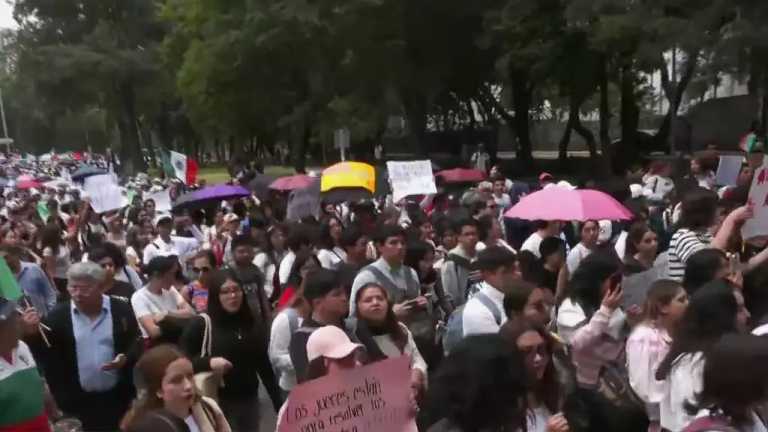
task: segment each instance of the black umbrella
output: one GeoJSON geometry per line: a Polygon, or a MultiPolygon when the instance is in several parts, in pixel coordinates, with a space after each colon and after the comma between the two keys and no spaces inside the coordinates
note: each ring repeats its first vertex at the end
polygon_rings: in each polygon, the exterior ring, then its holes
{"type": "Polygon", "coordinates": [[[322,201],[328,204],[338,204],[346,202],[353,202],[373,198],[373,194],[367,189],[358,187],[354,187],[350,188],[337,188],[321,193],[322,201]]]}
{"type": "Polygon", "coordinates": [[[274,177],[262,174],[257,174],[248,184],[249,189],[252,190],[259,199],[262,200],[268,199],[270,195],[270,191],[269,186],[275,181],[274,177]]]}
{"type": "Polygon", "coordinates": [[[71,175],[72,181],[81,181],[88,177],[96,175],[102,175],[107,173],[105,170],[95,167],[87,165],[82,165],[71,175]]]}

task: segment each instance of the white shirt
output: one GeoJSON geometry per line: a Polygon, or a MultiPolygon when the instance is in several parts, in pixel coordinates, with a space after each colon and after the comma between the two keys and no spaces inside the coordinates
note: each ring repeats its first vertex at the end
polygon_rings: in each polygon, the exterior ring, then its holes
{"type": "Polygon", "coordinates": [[[143,263],[146,265],[154,258],[158,256],[168,256],[173,255],[177,256],[182,263],[188,258],[198,251],[200,244],[198,240],[194,238],[171,236],[170,241],[166,243],[162,238],[158,237],[148,244],[143,251],[143,263]]]}
{"type": "MultiPolygon", "coordinates": [[[[502,247],[508,250],[513,253],[517,254],[517,251],[504,240],[500,239],[496,242],[495,246],[502,247]]],[[[475,247],[476,252],[480,252],[488,247],[485,243],[480,241],[476,245],[476,249],[475,247]]]]}
{"type": "MultiPolygon", "coordinates": [[[[264,290],[267,297],[271,297],[275,290],[279,291],[279,287],[274,287],[274,277],[277,270],[277,266],[271,262],[267,253],[265,252],[260,252],[254,257],[253,264],[256,265],[265,276],[264,290]]],[[[280,263],[280,256],[276,257],[278,264],[280,263]]]]}
{"type": "Polygon", "coordinates": [[[337,269],[339,265],[345,261],[346,257],[346,252],[342,249],[338,247],[334,247],[333,250],[324,249],[318,250],[317,257],[320,262],[322,267],[328,269],[333,270],[337,269]]]}
{"type": "Polygon", "coordinates": [[[280,285],[283,285],[287,283],[290,276],[290,273],[296,258],[294,251],[289,251],[285,256],[280,263],[278,272],[280,285]]]}
{"type": "Polygon", "coordinates": [[[188,427],[190,432],[200,432],[199,426],[198,425],[196,421],[192,415],[188,415],[184,420],[188,427]]]}
{"type": "Polygon", "coordinates": [[[390,335],[386,334],[372,337],[381,351],[385,355],[389,358],[399,357],[403,355],[409,356],[411,360],[411,369],[419,370],[423,372],[425,379],[427,376],[427,366],[426,362],[419,351],[416,345],[411,332],[404,324],[399,323],[400,327],[407,333],[408,341],[401,353],[399,349],[390,335]]]}
{"type": "MultiPolygon", "coordinates": [[[[136,292],[131,298],[131,304],[135,315],[137,319],[156,314],[161,313],[173,312],[178,310],[178,305],[185,301],[177,290],[173,287],[167,290],[162,290],[160,295],[154,294],[145,286],[136,292]]],[[[144,338],[148,338],[148,334],[139,321],[139,327],[144,338]]]]}
{"type": "Polygon", "coordinates": [[[526,418],[527,428],[527,432],[547,432],[547,423],[552,414],[543,404],[535,408],[530,409],[526,418]]]}
{"type": "Polygon", "coordinates": [[[566,262],[568,269],[570,275],[573,275],[583,259],[590,255],[592,251],[586,247],[582,243],[578,243],[570,252],[568,255],[566,262]]]}
{"type": "Polygon", "coordinates": [[[475,296],[468,300],[462,312],[463,330],[463,337],[479,334],[488,334],[497,333],[502,325],[508,320],[503,306],[504,294],[500,291],[484,282],[479,292],[488,297],[497,307],[500,313],[501,321],[497,324],[492,311],[475,296]]]}
{"type": "Polygon", "coordinates": [[[619,258],[622,260],[625,258],[626,252],[626,243],[628,236],[628,231],[622,231],[618,236],[615,243],[614,248],[619,258]]]}
{"type": "Polygon", "coordinates": [[[536,232],[534,232],[527,238],[521,247],[521,251],[528,251],[538,258],[541,258],[540,250],[539,250],[541,242],[543,241],[543,237],[536,232]]]}
{"type": "MultiPolygon", "coordinates": [[[[292,337],[290,329],[290,321],[288,316],[283,310],[275,318],[272,323],[268,351],[269,358],[272,365],[279,376],[279,385],[283,390],[288,391],[292,390],[297,384],[296,374],[291,360],[289,348],[292,337]]],[[[297,328],[301,326],[303,322],[302,318],[298,317],[297,324],[297,328]]]]}
{"type": "Polygon", "coordinates": [[[705,362],[703,353],[699,352],[694,354],[686,354],[675,359],[669,375],[664,382],[664,394],[660,404],[660,423],[663,428],[672,431],[680,431],[694,419],[685,409],[685,402],[694,401],[696,396],[703,388],[703,373],[705,362]]]}

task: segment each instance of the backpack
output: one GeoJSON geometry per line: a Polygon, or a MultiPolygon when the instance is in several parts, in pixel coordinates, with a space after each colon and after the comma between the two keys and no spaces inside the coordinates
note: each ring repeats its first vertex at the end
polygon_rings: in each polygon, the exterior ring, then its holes
{"type": "MultiPolygon", "coordinates": [[[[447,355],[464,339],[463,324],[463,311],[466,304],[453,311],[448,319],[442,341],[445,354],[447,355]]],[[[497,325],[501,325],[502,317],[501,312],[493,301],[482,292],[478,292],[474,297],[491,312],[497,325]]]]}

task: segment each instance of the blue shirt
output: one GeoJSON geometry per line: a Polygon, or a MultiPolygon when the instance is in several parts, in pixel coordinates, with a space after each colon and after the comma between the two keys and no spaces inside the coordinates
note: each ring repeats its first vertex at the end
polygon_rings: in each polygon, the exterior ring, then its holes
{"type": "Polygon", "coordinates": [[[37,264],[25,262],[21,262],[21,271],[17,276],[17,280],[20,287],[24,294],[30,301],[41,317],[45,316],[55,306],[57,298],[57,292],[44,272],[37,264]]]}
{"type": "Polygon", "coordinates": [[[74,336],[76,343],[77,365],[80,384],[85,392],[103,392],[111,389],[118,383],[118,370],[103,371],[101,366],[114,360],[115,356],[113,332],[113,325],[110,298],[103,295],[102,308],[98,317],[93,320],[81,312],[71,302],[71,314],[74,336]]]}

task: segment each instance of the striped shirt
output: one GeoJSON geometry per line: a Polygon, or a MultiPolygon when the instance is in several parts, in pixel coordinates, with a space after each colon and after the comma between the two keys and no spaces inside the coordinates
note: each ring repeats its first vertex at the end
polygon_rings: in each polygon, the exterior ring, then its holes
{"type": "Polygon", "coordinates": [[[682,282],[685,271],[685,266],[689,258],[697,252],[703,249],[709,248],[713,238],[711,234],[707,232],[698,232],[683,228],[676,231],[673,235],[670,242],[668,253],[668,265],[669,269],[668,274],[668,278],[678,282],[682,282]]]}

